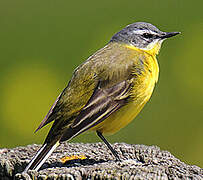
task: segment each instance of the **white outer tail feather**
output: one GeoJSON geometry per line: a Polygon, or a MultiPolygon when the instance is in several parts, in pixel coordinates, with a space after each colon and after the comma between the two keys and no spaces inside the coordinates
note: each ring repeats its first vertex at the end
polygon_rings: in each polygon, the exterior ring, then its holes
{"type": "MultiPolygon", "coordinates": [[[[46,160],[56,148],[60,145],[59,141],[57,141],[48,152],[38,165],[32,169],[38,171],[39,169],[46,160]]],[[[47,144],[44,144],[37,153],[32,159],[28,165],[25,169],[24,172],[27,172],[30,168],[35,160],[40,154],[44,149],[45,147],[46,149],[47,144]]]]}

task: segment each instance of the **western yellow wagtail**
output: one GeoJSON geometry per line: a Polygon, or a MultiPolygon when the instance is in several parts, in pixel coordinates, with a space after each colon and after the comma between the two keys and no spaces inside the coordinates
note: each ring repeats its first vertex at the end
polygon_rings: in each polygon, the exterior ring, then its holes
{"type": "Polygon", "coordinates": [[[50,122],[54,122],[46,138],[44,143],[37,153],[29,163],[24,172],[30,169],[38,170],[48,157],[61,142],[71,139],[88,130],[96,131],[97,135],[101,138],[118,161],[119,157],[117,153],[103,136],[103,133],[114,133],[121,129],[134,119],[144,106],[151,96],[155,85],[158,79],[159,72],[159,68],[156,57],[164,40],[180,33],[178,32],[162,32],[154,26],[148,23],[142,22],[138,22],[129,25],[113,36],[108,44],[91,56],[75,70],[72,77],[67,86],[59,96],[42,122],[36,131],[37,131],[50,122]]]}

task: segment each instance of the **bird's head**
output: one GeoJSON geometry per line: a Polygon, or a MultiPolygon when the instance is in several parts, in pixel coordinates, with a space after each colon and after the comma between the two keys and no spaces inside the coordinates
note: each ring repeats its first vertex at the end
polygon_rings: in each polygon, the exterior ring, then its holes
{"type": "Polygon", "coordinates": [[[125,44],[129,47],[138,49],[142,50],[147,51],[153,54],[158,54],[160,48],[163,41],[166,39],[176,35],[180,33],[181,32],[163,32],[161,31],[156,27],[149,23],[141,22],[137,22],[132,24],[131,24],[126,27],[112,37],[111,41],[116,42],[124,43],[125,44]]]}

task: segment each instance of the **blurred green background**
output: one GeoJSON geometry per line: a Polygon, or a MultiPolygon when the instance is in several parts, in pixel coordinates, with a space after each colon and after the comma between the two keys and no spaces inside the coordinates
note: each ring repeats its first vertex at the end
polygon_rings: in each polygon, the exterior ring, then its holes
{"type": "MultiPolygon", "coordinates": [[[[163,150],[167,150],[186,163],[193,164],[203,167],[203,72],[202,46],[203,42],[203,15],[202,11],[203,1],[175,0],[165,1],[161,0],[147,1],[130,0],[76,1],[54,0],[34,1],[23,0],[13,1],[6,1],[0,0],[0,114],[0,147],[13,147],[35,143],[42,143],[50,126],[44,128],[36,134],[33,133],[71,77],[73,70],[89,56],[108,42],[113,34],[129,24],[138,21],[150,22],[164,31],[181,31],[182,34],[164,42],[158,59],[160,66],[160,78],[150,101],[134,121],[116,134],[107,138],[112,142],[123,142],[136,144],[157,145],[163,150]]],[[[87,133],[76,138],[70,142],[95,142],[100,140],[92,133],[87,133]]]]}

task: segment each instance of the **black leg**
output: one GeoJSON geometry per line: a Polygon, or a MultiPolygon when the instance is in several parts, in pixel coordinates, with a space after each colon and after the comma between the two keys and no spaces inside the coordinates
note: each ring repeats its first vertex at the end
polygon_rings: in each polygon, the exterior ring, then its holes
{"type": "Polygon", "coordinates": [[[102,134],[101,132],[97,131],[96,131],[98,136],[101,138],[101,139],[107,146],[115,157],[117,161],[120,161],[120,159],[116,150],[113,149],[113,148],[105,138],[102,134]]]}

